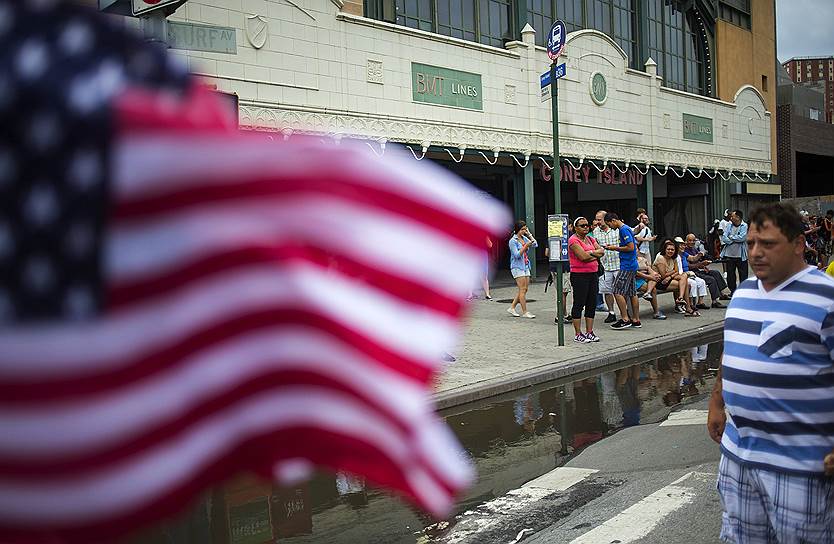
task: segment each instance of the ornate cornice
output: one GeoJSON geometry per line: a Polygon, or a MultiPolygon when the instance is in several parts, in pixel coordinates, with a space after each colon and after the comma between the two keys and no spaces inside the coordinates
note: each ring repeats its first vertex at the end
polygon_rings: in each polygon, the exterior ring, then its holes
{"type": "MultiPolygon", "coordinates": [[[[552,140],[551,135],[538,132],[513,131],[423,120],[417,121],[406,118],[381,117],[344,112],[310,111],[272,107],[256,104],[240,104],[240,127],[276,132],[323,135],[333,137],[355,137],[426,146],[446,147],[452,150],[462,148],[527,155],[551,156],[552,140]]],[[[711,174],[713,170],[728,171],[770,172],[770,161],[737,158],[713,153],[698,153],[570,138],[560,138],[560,147],[562,156],[663,166],[702,168],[711,174]]]]}

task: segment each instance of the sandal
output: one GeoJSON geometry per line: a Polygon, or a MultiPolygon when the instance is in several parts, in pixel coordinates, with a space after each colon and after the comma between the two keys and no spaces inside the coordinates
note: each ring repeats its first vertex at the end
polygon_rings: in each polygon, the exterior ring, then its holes
{"type": "Polygon", "coordinates": [[[687,310],[684,314],[685,317],[701,317],[700,313],[696,310],[687,310]]]}

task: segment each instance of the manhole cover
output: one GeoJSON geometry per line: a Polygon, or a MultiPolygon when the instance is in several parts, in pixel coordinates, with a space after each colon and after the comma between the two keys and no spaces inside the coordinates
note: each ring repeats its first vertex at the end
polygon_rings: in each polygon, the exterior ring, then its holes
{"type": "MultiPolygon", "coordinates": [[[[512,303],[513,299],[499,299],[495,301],[498,303],[504,303],[508,304],[512,303]]],[[[527,303],[537,302],[537,300],[532,298],[527,298],[527,303]]]]}

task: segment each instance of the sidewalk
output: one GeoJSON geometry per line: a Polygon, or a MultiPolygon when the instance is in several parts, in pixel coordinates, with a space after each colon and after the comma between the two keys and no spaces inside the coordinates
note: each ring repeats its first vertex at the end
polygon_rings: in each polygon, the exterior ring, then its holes
{"type": "MultiPolygon", "coordinates": [[[[614,364],[643,361],[677,351],[684,347],[721,340],[725,309],[701,310],[701,317],[693,318],[674,313],[672,294],[659,296],[660,309],[669,317],[664,321],[653,320],[649,302],[641,300],[642,329],[613,330],[604,322],[607,312],[597,313],[594,331],[602,339],[600,343],[586,344],[574,343],[573,325],[565,324],[565,345],[559,348],[557,340],[555,285],[551,285],[546,294],[542,282],[532,284],[528,292],[529,310],[538,316],[534,319],[516,318],[505,312],[510,303],[497,301],[512,298],[517,288],[505,286],[492,289],[493,300],[476,299],[472,301],[463,339],[455,355],[458,361],[450,364],[440,378],[435,395],[438,408],[443,409],[614,364]]],[[[569,294],[568,305],[573,302],[569,294]]]]}

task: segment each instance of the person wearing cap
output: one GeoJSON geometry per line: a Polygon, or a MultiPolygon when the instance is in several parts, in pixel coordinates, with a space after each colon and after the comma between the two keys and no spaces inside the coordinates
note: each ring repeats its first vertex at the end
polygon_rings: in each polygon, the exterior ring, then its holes
{"type": "Polygon", "coordinates": [[[685,241],[679,236],[674,238],[677,254],[676,258],[678,270],[687,277],[690,289],[690,296],[695,300],[693,306],[699,309],[710,309],[705,303],[704,298],[707,293],[706,281],[702,278],[696,276],[694,271],[690,270],[688,261],[685,254],[685,241]]]}

